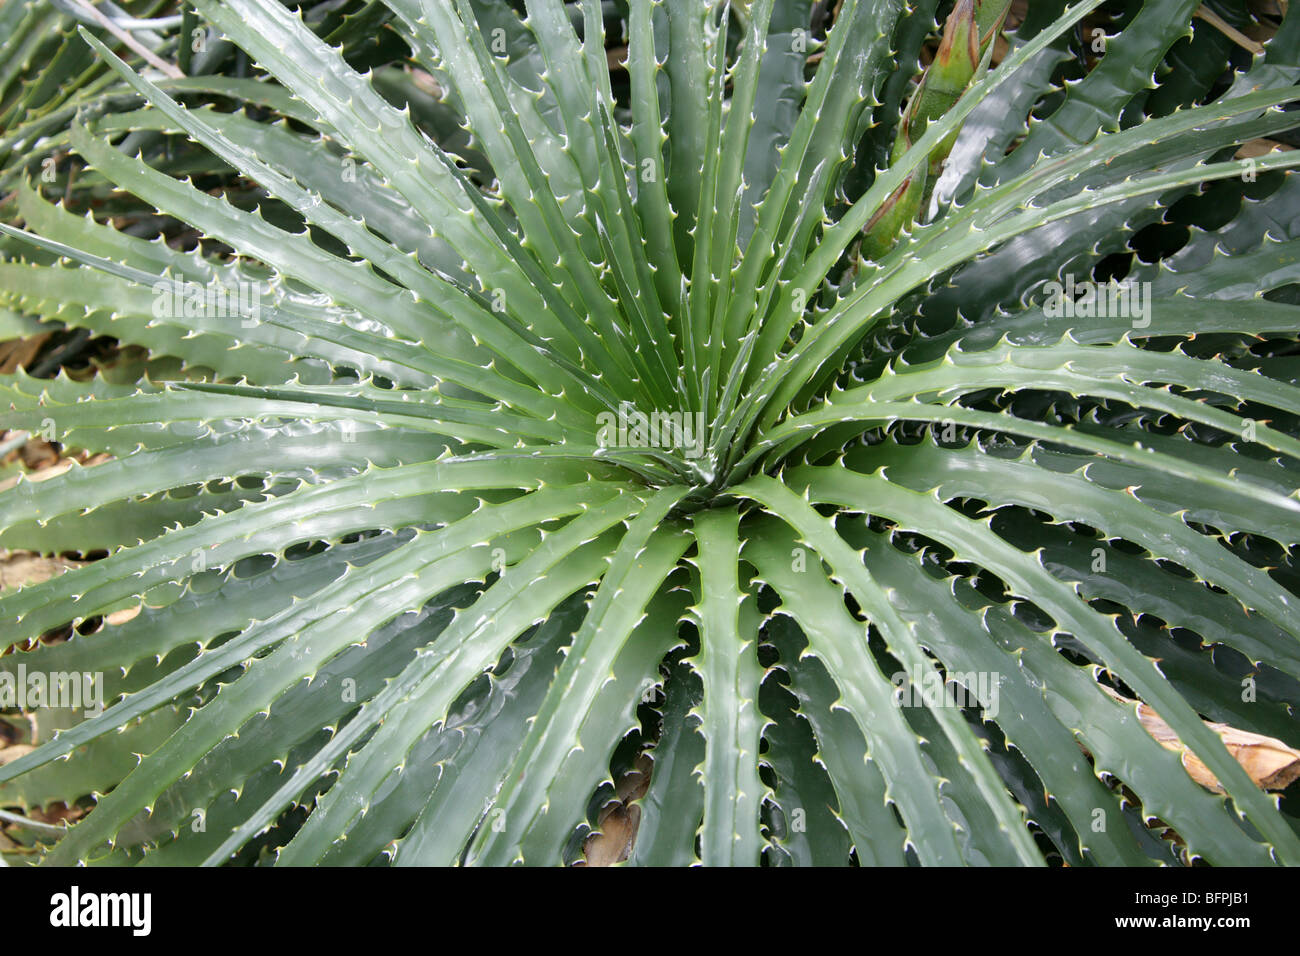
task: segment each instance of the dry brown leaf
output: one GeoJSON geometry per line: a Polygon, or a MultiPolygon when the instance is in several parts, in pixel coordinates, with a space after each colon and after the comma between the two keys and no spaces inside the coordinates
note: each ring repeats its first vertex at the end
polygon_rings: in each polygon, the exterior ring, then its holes
{"type": "Polygon", "coordinates": [[[1263,45],[1230,25],[1206,5],[1202,4],[1192,15],[1204,20],[1233,42],[1255,55],[1263,54],[1264,50],[1263,45]]]}
{"type": "Polygon", "coordinates": [[[141,612],[143,605],[135,605],[135,606],[110,613],[104,619],[107,624],[113,626],[119,625],[127,622],[133,619],[141,612]]]}
{"type": "Polygon", "coordinates": [[[67,824],[72,825],[88,811],[81,807],[60,802],[56,802],[42,808],[32,808],[28,810],[27,815],[34,820],[53,825],[67,824]]]}
{"type": "Polygon", "coordinates": [[[645,753],[641,753],[634,763],[633,768],[623,775],[616,787],[616,797],[626,805],[642,798],[648,791],[653,763],[652,759],[645,753]]]}
{"type": "Polygon", "coordinates": [[[627,807],[620,803],[613,803],[600,823],[600,831],[589,836],[583,846],[587,866],[601,867],[614,865],[627,859],[630,855],[639,826],[640,816],[640,806],[627,807]]]}
{"type": "MultiPolygon", "coordinates": [[[[106,453],[99,453],[88,455],[79,451],[63,457],[49,443],[29,441],[23,451],[25,464],[30,470],[25,473],[26,479],[32,481],[44,481],[64,473],[77,463],[87,467],[110,460],[112,456],[106,453]],[[26,450],[34,447],[37,449],[30,458],[26,450]],[[47,456],[42,446],[50,451],[47,456]]],[[[0,481],[0,492],[17,484],[19,476],[15,474],[0,481]]]]}
{"type": "Polygon", "coordinates": [[[1294,148],[1271,139],[1260,138],[1241,144],[1234,157],[1238,159],[1258,158],[1277,151],[1290,151],[1294,148]]]}
{"type": "MultiPolygon", "coordinates": [[[[1277,739],[1234,728],[1227,724],[1205,721],[1205,725],[1217,733],[1228,751],[1242,766],[1257,785],[1266,790],[1281,790],[1300,777],[1300,752],[1277,739]]],[[[1195,754],[1184,745],[1171,728],[1154,710],[1144,703],[1128,699],[1102,685],[1107,693],[1122,704],[1136,704],[1138,718],[1144,729],[1162,746],[1179,755],[1181,763],[1193,780],[1202,786],[1215,792],[1223,792],[1217,778],[1195,754]]]]}
{"type": "Polygon", "coordinates": [[[0,749],[0,767],[34,750],[34,746],[26,744],[14,744],[7,747],[0,749]]]}
{"type": "Polygon", "coordinates": [[[30,472],[34,472],[54,466],[60,461],[61,457],[58,446],[41,438],[30,437],[18,453],[23,466],[30,472]]]}
{"type": "Polygon", "coordinates": [[[634,803],[642,798],[648,790],[653,762],[647,754],[641,752],[631,769],[616,782],[614,798],[602,808],[598,818],[598,829],[587,837],[584,843],[585,862],[577,865],[594,866],[611,866],[624,861],[630,856],[639,827],[641,811],[634,803]]]}
{"type": "Polygon", "coordinates": [[[23,338],[10,340],[0,343],[0,373],[7,374],[12,374],[20,367],[28,365],[40,352],[46,341],[51,337],[52,333],[46,332],[23,338]]]}
{"type": "Polygon", "coordinates": [[[71,568],[79,567],[86,563],[57,557],[45,557],[29,552],[0,550],[0,590],[8,590],[31,584],[40,583],[61,574],[71,568]]]}
{"type": "Polygon", "coordinates": [[[425,70],[413,69],[410,74],[412,81],[417,88],[435,98],[441,99],[445,92],[435,78],[425,70]]]}

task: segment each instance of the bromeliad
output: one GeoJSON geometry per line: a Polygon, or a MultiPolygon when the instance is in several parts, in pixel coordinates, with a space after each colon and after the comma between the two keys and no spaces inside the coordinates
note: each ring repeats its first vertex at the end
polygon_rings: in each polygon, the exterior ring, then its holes
{"type": "MultiPolygon", "coordinates": [[[[0,42],[1,185],[0,303],[23,321],[87,330],[150,350],[146,378],[5,376],[5,426],[110,457],[0,491],[0,547],[104,557],[2,596],[6,670],[103,673],[105,709],[91,716],[44,715],[34,749],[0,767],[0,807],[80,806],[80,820],[55,837],[39,827],[17,863],[552,864],[576,860],[622,774],[649,767],[629,860],[644,864],[1300,864],[1295,807],[1267,793],[1222,742],[1222,725],[1296,746],[1300,682],[1300,400],[1294,354],[1300,323],[1300,153],[1254,149],[1299,125],[1300,3],[1253,57],[1183,0],[1039,2],[1012,22],[1007,2],[844,0],[814,23],[811,2],[390,0],[288,9],[274,0],[194,0],[186,78],[156,70],[108,34],[5,3],[0,19],[41,14],[0,42]],[[78,83],[28,55],[32,30],[61,28],[78,83]],[[1140,291],[1141,312],[1073,307],[1114,281],[1140,291]],[[1158,742],[1135,717],[1139,706],[1157,711],[1169,738],[1158,742]],[[1179,763],[1190,752],[1222,792],[1203,787],[1179,763]]],[[[1246,3],[1222,2],[1219,20],[1250,21],[1246,3]]]]}

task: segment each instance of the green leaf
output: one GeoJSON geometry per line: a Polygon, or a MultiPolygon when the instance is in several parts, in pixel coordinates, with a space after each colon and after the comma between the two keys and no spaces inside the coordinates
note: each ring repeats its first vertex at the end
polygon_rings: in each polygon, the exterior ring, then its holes
{"type": "Polygon", "coordinates": [[[1300,839],[1279,816],[1274,801],[1262,794],[1222,743],[1160,673],[1157,666],[1131,646],[1109,620],[1080,603],[1073,588],[1052,578],[1031,555],[1020,552],[1001,541],[980,523],[958,515],[934,497],[901,488],[882,478],[822,469],[809,473],[808,493],[816,499],[854,502],[862,499],[864,491],[871,495],[876,510],[907,524],[964,554],[979,553],[981,562],[1000,576],[1015,593],[1027,596],[1093,650],[1120,677],[1168,721],[1176,734],[1215,774],[1232,797],[1239,813],[1256,827],[1279,863],[1296,857],[1300,839]]]}
{"type": "MultiPolygon", "coordinates": [[[[631,687],[619,679],[615,663],[644,614],[644,609],[690,543],[679,524],[656,527],[684,493],[684,489],[668,488],[659,492],[632,521],[612,558],[585,619],[500,791],[495,795],[487,818],[496,824],[481,827],[470,848],[469,861],[481,864],[554,861],[572,829],[574,807],[551,803],[550,790],[565,783],[561,770],[571,756],[582,756],[586,720],[608,707],[601,693],[612,673],[621,687],[614,702],[632,708],[645,687],[644,672],[631,687]]],[[[665,653],[675,641],[675,628],[660,653],[665,653]]],[[[629,712],[625,726],[630,729],[633,721],[629,712]]],[[[595,723],[597,732],[609,732],[595,723]]],[[[599,772],[603,775],[605,750],[599,772]]],[[[657,670],[657,658],[649,671],[657,670]]]]}
{"type": "Polygon", "coordinates": [[[752,596],[744,593],[739,563],[739,516],[732,510],[715,509],[700,513],[692,521],[698,545],[699,592],[694,612],[700,631],[700,651],[687,661],[703,682],[703,697],[694,710],[705,742],[705,757],[699,769],[705,797],[700,854],[703,865],[758,866],[762,845],[759,830],[759,810],[767,791],[759,777],[759,746],[764,724],[758,701],[762,673],[757,657],[759,616],[752,596]]]}

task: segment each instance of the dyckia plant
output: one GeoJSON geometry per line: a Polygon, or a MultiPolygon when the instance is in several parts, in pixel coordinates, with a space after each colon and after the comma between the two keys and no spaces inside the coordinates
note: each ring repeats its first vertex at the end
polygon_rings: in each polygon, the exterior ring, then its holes
{"type": "MultiPolygon", "coordinates": [[[[7,375],[5,425],[109,458],[1,491],[4,547],[94,560],[4,596],[1,675],[102,677],[102,707],[38,711],[32,749],[0,767],[0,805],[16,818],[59,801],[79,808],[71,827],[37,828],[21,859],[51,863],[558,864],[593,855],[619,822],[614,858],[642,864],[1300,864],[1300,815],[1280,791],[1300,773],[1300,553],[1300,296],[1300,154],[1277,146],[1300,121],[1300,6],[1178,0],[1038,0],[1009,19],[1008,1],[596,0],[389,0],[295,9],[274,0],[195,0],[182,25],[220,48],[182,77],[167,30],[147,61],[106,33],[54,18],[85,82],[7,112],[1,303],[17,314],[117,338],[178,362],[135,383],[7,375]]],[[[0,106],[39,86],[21,30],[0,51],[33,73],[0,106]]]]}

